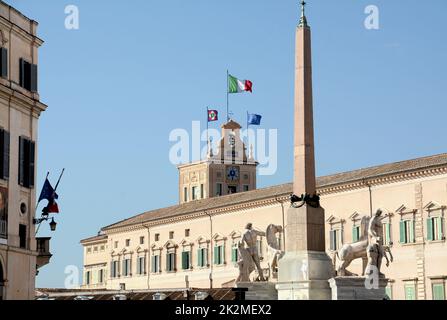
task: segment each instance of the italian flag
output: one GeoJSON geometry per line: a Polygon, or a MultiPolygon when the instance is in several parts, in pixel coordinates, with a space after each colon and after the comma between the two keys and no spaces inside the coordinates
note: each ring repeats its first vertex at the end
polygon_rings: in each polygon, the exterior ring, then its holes
{"type": "Polygon", "coordinates": [[[252,82],[249,80],[240,80],[235,77],[231,75],[228,76],[229,89],[229,93],[231,93],[252,92],[252,82]]]}

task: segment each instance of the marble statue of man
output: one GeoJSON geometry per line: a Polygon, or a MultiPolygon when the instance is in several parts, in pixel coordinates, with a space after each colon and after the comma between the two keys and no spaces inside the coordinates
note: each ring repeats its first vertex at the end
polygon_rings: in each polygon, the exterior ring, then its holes
{"type": "Polygon", "coordinates": [[[384,276],[384,274],[380,272],[383,257],[385,256],[383,245],[383,240],[382,238],[383,234],[382,213],[383,213],[381,209],[378,209],[376,213],[369,223],[368,230],[368,235],[369,245],[368,252],[371,253],[374,258],[375,262],[369,261],[368,264],[374,264],[377,268],[379,272],[379,276],[384,276]]]}
{"type": "Polygon", "coordinates": [[[266,236],[265,232],[258,231],[253,229],[252,223],[247,223],[246,228],[242,237],[242,242],[246,244],[248,248],[247,248],[256,267],[258,271],[259,275],[260,281],[265,281],[262,268],[261,269],[259,254],[258,255],[257,238],[259,236],[266,236]]]}

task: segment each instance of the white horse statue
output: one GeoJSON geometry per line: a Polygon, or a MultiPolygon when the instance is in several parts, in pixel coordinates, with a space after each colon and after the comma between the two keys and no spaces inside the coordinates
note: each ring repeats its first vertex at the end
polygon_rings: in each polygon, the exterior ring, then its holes
{"type": "Polygon", "coordinates": [[[283,257],[285,253],[281,250],[279,242],[276,235],[283,232],[282,226],[271,224],[267,227],[266,234],[266,238],[268,246],[268,254],[269,272],[271,278],[276,279],[278,271],[278,261],[283,257]]]}
{"type": "Polygon", "coordinates": [[[335,254],[338,259],[338,265],[335,260],[337,275],[340,276],[357,276],[357,275],[347,270],[347,267],[351,264],[353,260],[358,259],[363,259],[364,263],[362,270],[365,270],[366,264],[367,255],[368,239],[368,228],[369,222],[371,218],[366,216],[361,219],[361,228],[360,239],[356,242],[351,244],[347,244],[343,245],[341,249],[335,254]]]}

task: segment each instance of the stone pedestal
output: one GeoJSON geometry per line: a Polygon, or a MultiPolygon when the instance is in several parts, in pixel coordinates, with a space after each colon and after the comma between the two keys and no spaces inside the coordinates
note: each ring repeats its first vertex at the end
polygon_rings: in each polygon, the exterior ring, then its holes
{"type": "Polygon", "coordinates": [[[368,284],[371,282],[365,277],[360,277],[341,277],[331,278],[329,282],[332,292],[332,300],[382,300],[386,299],[386,293],[385,289],[388,283],[388,279],[380,279],[378,282],[378,289],[368,289],[366,284],[368,284]]]}
{"type": "Polygon", "coordinates": [[[326,252],[301,251],[303,252],[288,252],[279,262],[279,273],[278,282],[276,286],[279,300],[331,300],[331,292],[328,281],[333,275],[332,263],[326,252]]]}
{"type": "Polygon", "coordinates": [[[320,208],[315,208],[305,205],[300,208],[290,208],[287,214],[286,243],[286,255],[278,262],[278,283],[276,287],[278,291],[278,298],[281,300],[331,300],[331,291],[329,285],[328,280],[334,276],[334,272],[331,260],[325,251],[324,218],[324,209],[320,208]]]}
{"type": "Polygon", "coordinates": [[[255,282],[253,283],[240,283],[236,284],[236,288],[245,288],[249,290],[245,292],[245,300],[253,301],[254,300],[278,300],[278,293],[275,287],[275,283],[263,282],[255,282]]]}

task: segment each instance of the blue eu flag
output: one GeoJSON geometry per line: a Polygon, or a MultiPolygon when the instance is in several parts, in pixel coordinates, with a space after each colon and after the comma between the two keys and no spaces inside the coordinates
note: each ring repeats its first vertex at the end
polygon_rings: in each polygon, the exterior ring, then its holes
{"type": "Polygon", "coordinates": [[[52,201],[55,199],[58,199],[58,196],[53,188],[50,183],[48,179],[47,178],[43,186],[38,202],[39,202],[45,199],[51,202],[52,201]]]}
{"type": "Polygon", "coordinates": [[[248,114],[247,117],[248,115],[247,123],[250,125],[260,125],[261,123],[262,116],[261,115],[253,114],[248,114]]]}

